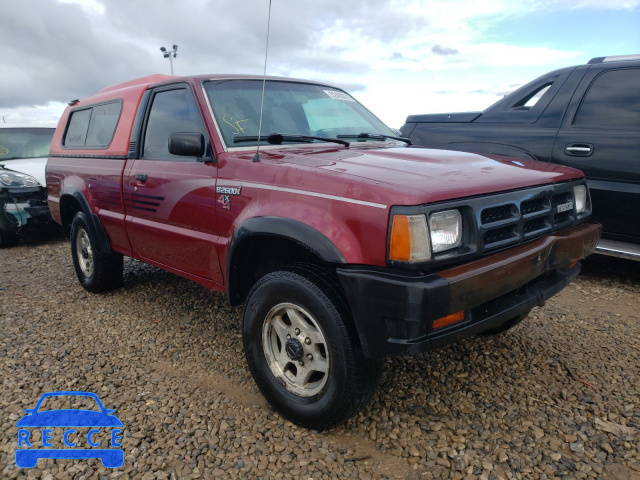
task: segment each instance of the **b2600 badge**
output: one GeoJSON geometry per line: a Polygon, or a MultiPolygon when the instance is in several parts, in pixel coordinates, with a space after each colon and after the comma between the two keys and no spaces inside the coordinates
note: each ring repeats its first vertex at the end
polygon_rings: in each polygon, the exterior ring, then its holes
{"type": "Polygon", "coordinates": [[[219,186],[216,188],[216,192],[220,194],[235,195],[240,195],[241,193],[241,188],[243,187],[225,187],[219,186]]]}
{"type": "Polygon", "coordinates": [[[557,205],[557,213],[560,213],[574,209],[573,208],[573,202],[569,202],[565,203],[557,205]]]}

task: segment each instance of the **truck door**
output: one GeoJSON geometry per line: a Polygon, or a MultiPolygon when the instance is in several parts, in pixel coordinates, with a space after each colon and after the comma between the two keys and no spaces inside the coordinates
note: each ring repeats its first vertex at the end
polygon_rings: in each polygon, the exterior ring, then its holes
{"type": "Polygon", "coordinates": [[[173,133],[201,133],[208,144],[209,139],[191,89],[188,85],[173,85],[153,90],[140,136],[141,145],[140,158],[129,162],[123,178],[123,190],[126,215],[125,220],[133,251],[133,256],[156,265],[201,279],[210,279],[222,285],[222,278],[216,251],[216,205],[215,190],[217,167],[212,163],[204,163],[195,157],[175,156],[168,152],[168,137],[173,133]]]}
{"type": "Polygon", "coordinates": [[[640,241],[640,223],[636,221],[640,205],[640,68],[613,67],[610,63],[593,65],[578,88],[554,143],[553,154],[554,162],[574,167],[583,171],[588,179],[593,205],[593,219],[603,225],[603,237],[621,241],[636,242],[640,241]]]}

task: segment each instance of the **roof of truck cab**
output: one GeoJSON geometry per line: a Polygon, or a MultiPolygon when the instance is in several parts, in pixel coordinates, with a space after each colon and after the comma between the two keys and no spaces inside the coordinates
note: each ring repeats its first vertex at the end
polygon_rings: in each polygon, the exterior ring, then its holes
{"type": "Polygon", "coordinates": [[[69,104],[73,109],[83,105],[89,105],[98,103],[115,98],[122,98],[125,100],[132,98],[139,98],[142,92],[150,88],[167,84],[181,82],[193,82],[198,83],[209,80],[230,80],[234,79],[253,80],[261,80],[297,82],[307,83],[330,86],[331,84],[312,80],[273,76],[267,76],[239,74],[204,74],[188,76],[172,76],[160,74],[153,74],[106,87],[102,89],[92,96],[77,100],[72,100],[69,104]]]}
{"type": "Polygon", "coordinates": [[[146,88],[150,85],[156,83],[174,79],[178,77],[173,76],[169,76],[160,74],[154,74],[125,82],[106,87],[100,90],[97,94],[112,93],[130,88],[146,88]]]}
{"type": "Polygon", "coordinates": [[[310,83],[326,85],[328,83],[305,79],[301,79],[288,77],[255,75],[239,74],[204,74],[185,76],[172,76],[160,74],[154,74],[113,85],[100,90],[96,95],[100,95],[108,93],[113,93],[129,89],[145,89],[149,87],[153,87],[168,83],[193,80],[198,82],[210,80],[229,80],[234,79],[259,80],[284,81],[310,83]]]}
{"type": "Polygon", "coordinates": [[[121,98],[124,100],[139,99],[143,92],[151,86],[160,83],[167,83],[181,77],[158,74],[154,74],[103,88],[94,95],[80,99],[76,99],[69,102],[71,109],[84,105],[90,105],[102,102],[116,98],[121,98]]]}
{"type": "Polygon", "coordinates": [[[236,74],[216,74],[214,75],[197,75],[186,77],[187,78],[195,80],[199,82],[210,80],[231,80],[235,79],[248,80],[262,80],[295,82],[316,84],[321,85],[332,85],[329,83],[315,80],[295,78],[289,77],[271,76],[236,74]]]}

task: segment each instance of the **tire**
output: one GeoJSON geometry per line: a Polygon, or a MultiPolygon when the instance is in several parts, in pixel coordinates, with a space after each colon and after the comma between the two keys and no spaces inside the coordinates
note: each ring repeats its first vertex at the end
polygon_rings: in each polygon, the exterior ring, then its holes
{"type": "Polygon", "coordinates": [[[6,230],[0,229],[0,248],[8,248],[14,246],[18,243],[18,238],[17,234],[6,230]]]}
{"type": "Polygon", "coordinates": [[[525,313],[515,317],[507,321],[498,327],[481,332],[480,335],[485,336],[495,336],[505,332],[515,327],[529,315],[530,310],[525,313]]]}
{"type": "Polygon", "coordinates": [[[84,212],[78,212],[73,219],[70,232],[71,250],[75,272],[83,288],[90,292],[95,293],[115,289],[123,284],[123,256],[112,251],[105,255],[96,248],[97,244],[84,212]]]}
{"type": "Polygon", "coordinates": [[[270,273],[258,280],[251,290],[246,301],[243,322],[243,337],[245,353],[250,370],[257,385],[270,404],[286,418],[303,427],[323,430],[345,421],[362,409],[373,397],[381,376],[382,362],[366,359],[363,355],[348,306],[338,280],[326,270],[310,266],[294,266],[270,273]]]}

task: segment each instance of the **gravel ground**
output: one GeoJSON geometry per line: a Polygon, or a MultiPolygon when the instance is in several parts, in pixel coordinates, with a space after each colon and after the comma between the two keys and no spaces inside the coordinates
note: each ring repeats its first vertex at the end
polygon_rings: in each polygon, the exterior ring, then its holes
{"type": "MultiPolygon", "coordinates": [[[[510,332],[491,338],[474,338],[425,355],[387,359],[380,389],[369,406],[349,423],[322,434],[297,427],[274,412],[259,393],[246,367],[240,335],[241,309],[228,307],[225,297],[176,276],[129,259],[125,260],[125,287],[100,296],[86,293],[75,279],[68,242],[56,233],[29,238],[20,246],[0,252],[0,478],[89,479],[116,478],[166,479],[213,478],[450,478],[454,479],[573,478],[640,479],[640,263],[596,256],[587,260],[579,279],[510,332]],[[126,460],[120,469],[105,469],[98,460],[40,460],[35,469],[17,469],[13,458],[18,442],[16,422],[46,391],[79,390],[95,392],[123,423],[122,442],[126,460]]],[[[54,438],[60,438],[62,429],[54,429],[54,438]]]]}

